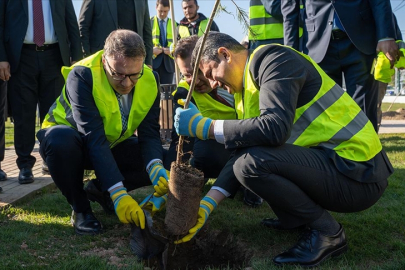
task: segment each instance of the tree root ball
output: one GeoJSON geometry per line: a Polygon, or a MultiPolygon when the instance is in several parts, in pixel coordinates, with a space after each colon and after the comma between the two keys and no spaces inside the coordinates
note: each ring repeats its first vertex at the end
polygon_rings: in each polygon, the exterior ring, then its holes
{"type": "Polygon", "coordinates": [[[177,236],[186,234],[196,223],[197,221],[198,214],[202,191],[204,184],[204,176],[202,172],[186,164],[178,164],[174,161],[171,165],[168,198],[166,208],[165,224],[166,230],[169,235],[177,236]]]}

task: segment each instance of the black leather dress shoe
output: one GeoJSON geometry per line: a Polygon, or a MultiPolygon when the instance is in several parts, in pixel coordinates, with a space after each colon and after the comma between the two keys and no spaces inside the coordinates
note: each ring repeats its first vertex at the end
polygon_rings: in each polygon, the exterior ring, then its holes
{"type": "Polygon", "coordinates": [[[0,187],[0,191],[1,193],[3,189],[0,187]]]}
{"type": "Polygon", "coordinates": [[[305,229],[305,225],[297,226],[299,227],[288,228],[282,225],[279,219],[275,218],[266,218],[261,221],[261,224],[267,227],[278,230],[300,230],[305,229]]]}
{"type": "Polygon", "coordinates": [[[75,229],[76,234],[81,235],[93,235],[100,234],[102,231],[102,226],[100,222],[98,221],[90,209],[89,211],[81,213],[77,213],[74,211],[72,211],[71,222],[75,229]]]}
{"type": "Polygon", "coordinates": [[[34,177],[31,168],[22,168],[20,171],[18,178],[19,183],[22,184],[28,184],[34,182],[34,177]]]}
{"type": "Polygon", "coordinates": [[[0,181],[6,181],[7,179],[7,175],[1,168],[0,170],[0,181]]]}
{"type": "Polygon", "coordinates": [[[93,202],[98,202],[102,207],[107,214],[115,214],[114,205],[112,201],[108,192],[102,192],[97,183],[96,184],[97,179],[92,179],[87,185],[84,189],[86,191],[88,199],[93,202]]]}
{"type": "Polygon", "coordinates": [[[295,246],[273,258],[273,262],[277,265],[296,264],[307,267],[311,267],[316,266],[328,258],[337,256],[343,253],[347,250],[347,245],[346,238],[342,225],[337,234],[330,236],[323,235],[317,230],[309,229],[305,231],[295,246]]]}
{"type": "Polygon", "coordinates": [[[41,169],[42,169],[42,174],[45,175],[50,175],[49,169],[48,166],[45,161],[43,161],[41,169]]]}
{"type": "Polygon", "coordinates": [[[263,201],[263,199],[254,193],[250,191],[251,190],[245,188],[244,191],[244,198],[243,200],[246,205],[254,208],[259,206],[262,205],[263,201]]]}

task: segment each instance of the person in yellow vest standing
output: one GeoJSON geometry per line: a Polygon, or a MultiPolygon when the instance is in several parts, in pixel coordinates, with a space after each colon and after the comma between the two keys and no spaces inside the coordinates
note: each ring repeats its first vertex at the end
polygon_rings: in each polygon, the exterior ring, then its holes
{"type": "Polygon", "coordinates": [[[153,51],[153,70],[159,74],[161,84],[169,84],[173,83],[173,78],[175,70],[174,61],[170,53],[170,47],[173,43],[173,33],[171,19],[167,17],[170,10],[170,5],[169,0],[156,0],[156,7],[157,15],[151,18],[152,33],[153,51]]]}
{"type": "MultiPolygon", "coordinates": [[[[89,201],[93,193],[87,194],[83,187],[83,174],[85,169],[94,169],[97,178],[89,183],[97,186],[101,191],[109,194],[116,214],[122,223],[133,223],[143,229],[145,225],[145,214],[138,204],[127,192],[136,188],[168,180],[168,173],[163,166],[163,150],[160,139],[159,129],[160,99],[159,84],[157,76],[148,66],[144,64],[146,53],[142,38],[132,30],[115,30],[107,37],[104,49],[80,61],[71,67],[65,67],[62,72],[66,82],[61,95],[51,107],[37,135],[40,145],[40,154],[47,164],[52,178],[73,209],[71,221],[76,233],[80,235],[90,235],[102,233],[102,225],[93,214],[89,201]],[[136,129],[138,136],[133,136],[136,129]]],[[[98,200],[105,209],[106,201],[103,205],[103,197],[98,200]]],[[[166,201],[156,193],[157,198],[166,201]]],[[[152,200],[147,204],[156,202],[152,200]]]]}
{"type": "MultiPolygon", "coordinates": [[[[223,169],[234,174],[220,174],[212,188],[202,200],[197,223],[186,236],[175,243],[189,242],[205,223],[210,214],[223,199],[233,195],[240,185],[250,189],[268,202],[277,218],[265,219],[265,225],[273,229],[289,229],[307,227],[301,237],[293,247],[273,258],[275,265],[295,264],[308,267],[318,265],[328,258],[344,253],[348,246],[343,226],[334,219],[328,211],[347,213],[361,211],[370,207],[378,201],[388,184],[387,179],[393,172],[391,164],[370,121],[351,97],[338,85],[308,56],[286,46],[275,44],[260,46],[252,52],[247,50],[234,39],[226,34],[212,32],[208,35],[199,66],[213,88],[219,85],[235,95],[235,106],[240,120],[214,120],[201,116],[195,106],[191,105],[188,109],[177,108],[175,118],[175,126],[178,133],[185,136],[196,136],[201,139],[212,139],[224,144],[226,148],[234,150],[234,154],[223,169]]],[[[196,60],[197,50],[193,50],[192,65],[196,60]]],[[[201,46],[201,37],[195,48],[201,46]]]]}
{"type": "MultiPolygon", "coordinates": [[[[283,16],[281,10],[281,0],[250,0],[249,15],[250,24],[249,39],[249,49],[254,49],[261,45],[264,45],[273,43],[284,44],[283,25],[283,16]]],[[[299,31],[300,43],[303,32],[302,26],[300,27],[299,31]]],[[[302,22],[301,18],[297,18],[302,22]]],[[[303,7],[301,4],[301,9],[303,7]]]]}
{"type": "MultiPolygon", "coordinates": [[[[194,35],[202,36],[207,29],[208,19],[204,14],[198,12],[199,7],[197,0],[182,0],[182,6],[183,12],[185,16],[180,22],[178,28],[178,39],[194,35]]],[[[210,31],[215,31],[219,32],[219,29],[214,20],[211,25],[210,31]]]]}

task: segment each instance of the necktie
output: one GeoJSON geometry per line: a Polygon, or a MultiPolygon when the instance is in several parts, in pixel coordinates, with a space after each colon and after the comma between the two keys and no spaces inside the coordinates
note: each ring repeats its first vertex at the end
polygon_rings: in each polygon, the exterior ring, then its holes
{"type": "Polygon", "coordinates": [[[115,93],[115,94],[117,98],[119,105],[121,115],[122,127],[122,132],[121,134],[125,133],[125,132],[127,129],[127,119],[126,119],[123,107],[121,100],[122,95],[116,92],[115,93]]]}
{"type": "Polygon", "coordinates": [[[43,45],[45,41],[44,24],[44,20],[42,6],[42,0],[33,0],[33,15],[34,33],[34,37],[33,39],[35,44],[39,47],[43,45]]]}
{"type": "Polygon", "coordinates": [[[160,20],[159,24],[160,30],[160,35],[162,43],[161,45],[164,47],[166,47],[167,46],[166,41],[166,32],[164,26],[164,20],[160,20]]]}
{"type": "Polygon", "coordinates": [[[213,89],[210,93],[212,97],[213,98],[219,102],[229,107],[232,107],[226,100],[217,93],[217,89],[213,89]]]}

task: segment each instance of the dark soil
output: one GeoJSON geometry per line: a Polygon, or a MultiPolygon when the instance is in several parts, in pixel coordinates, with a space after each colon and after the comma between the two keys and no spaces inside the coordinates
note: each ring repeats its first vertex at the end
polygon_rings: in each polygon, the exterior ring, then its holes
{"type": "Polygon", "coordinates": [[[405,109],[403,108],[401,108],[395,111],[391,111],[385,112],[382,113],[382,119],[389,120],[405,120],[405,109]]]}
{"type": "MultiPolygon", "coordinates": [[[[179,269],[180,270],[184,269],[191,270],[206,269],[209,267],[213,268],[228,269],[243,269],[249,267],[253,252],[243,243],[239,241],[231,234],[225,231],[210,231],[206,225],[190,242],[174,245],[171,239],[167,253],[167,260],[166,269],[175,270],[179,269]]],[[[162,269],[159,265],[159,258],[154,258],[144,262],[144,265],[152,269],[162,269]]]]}

